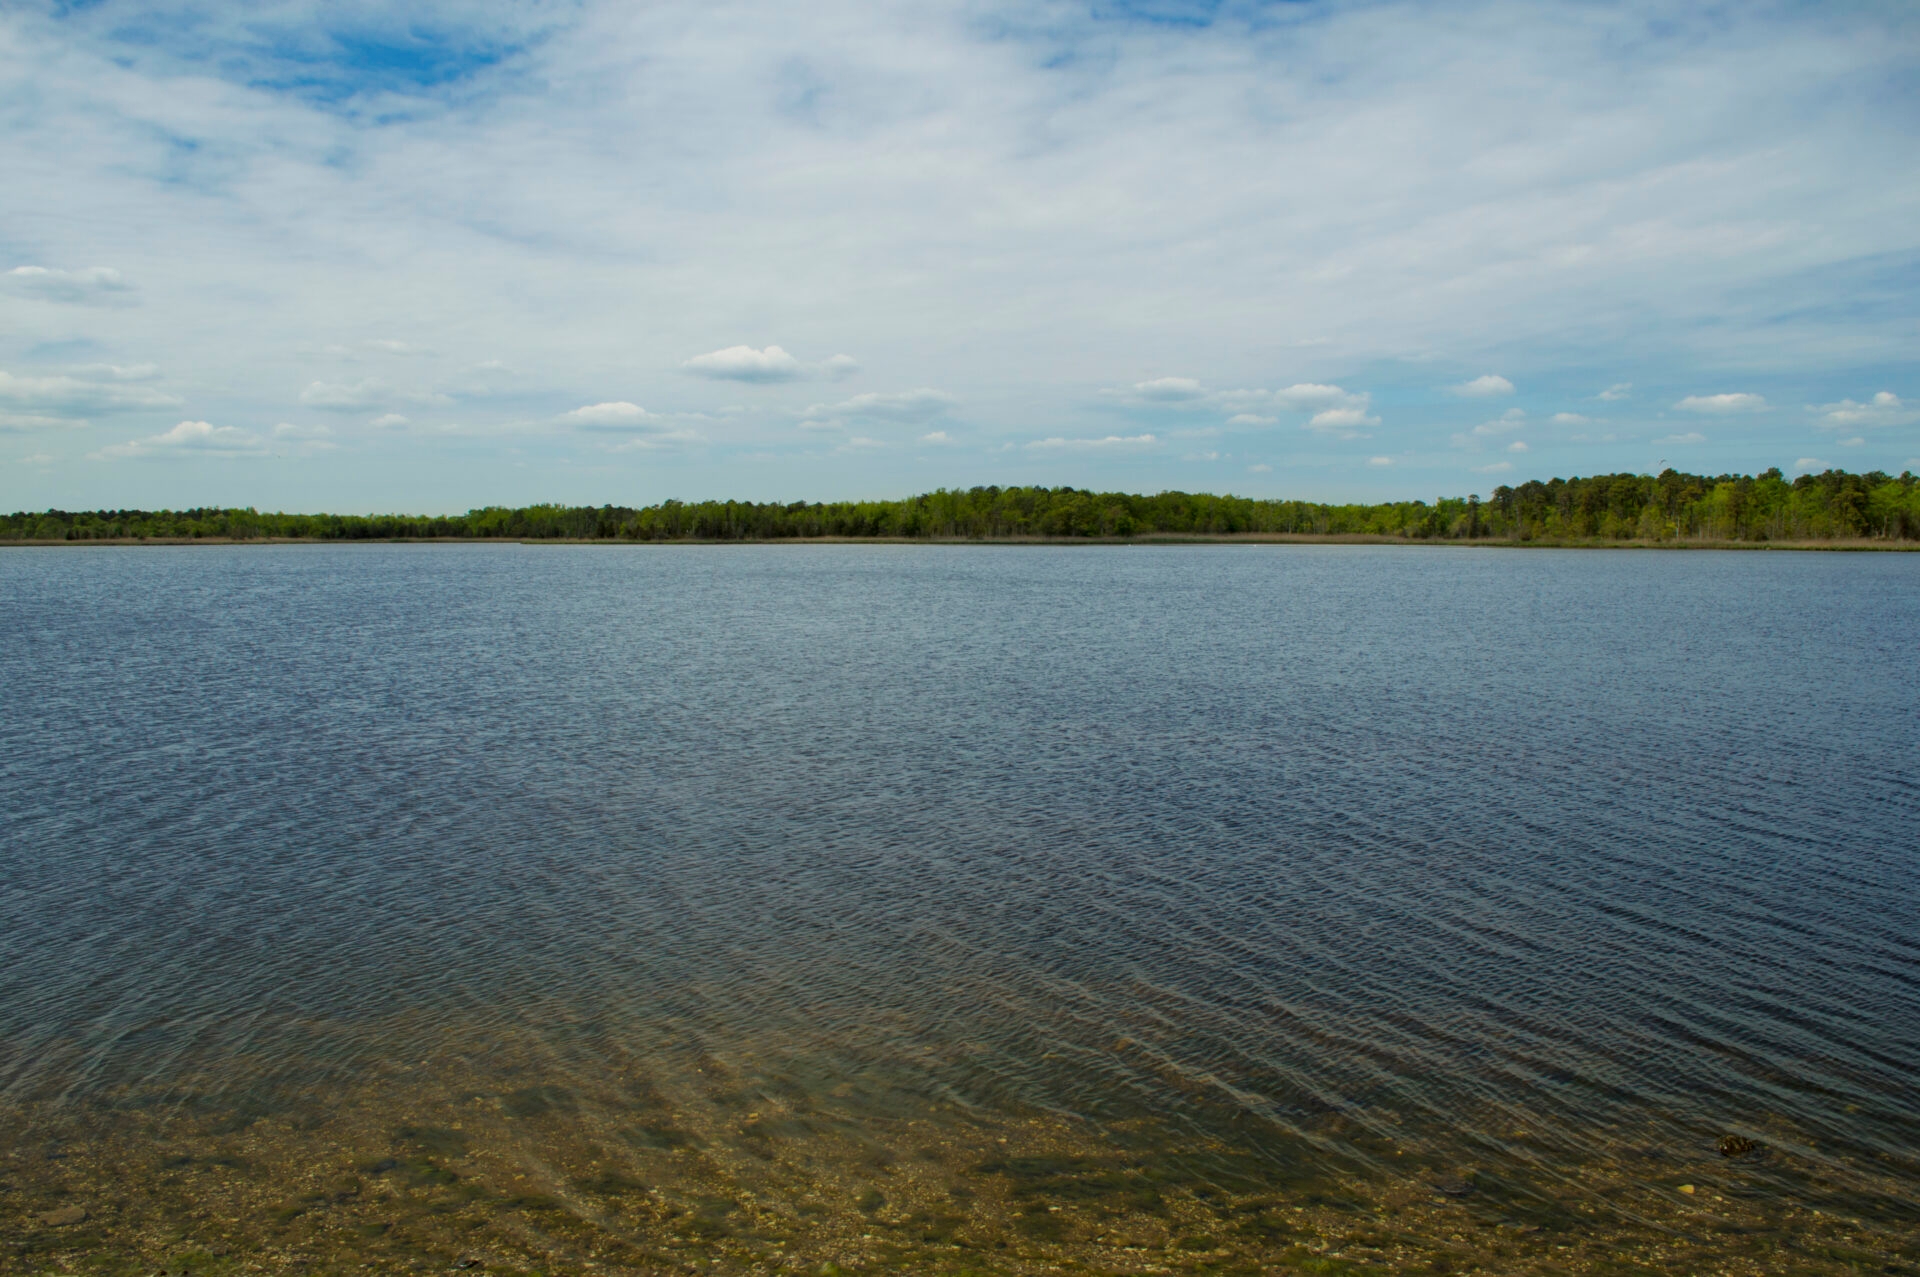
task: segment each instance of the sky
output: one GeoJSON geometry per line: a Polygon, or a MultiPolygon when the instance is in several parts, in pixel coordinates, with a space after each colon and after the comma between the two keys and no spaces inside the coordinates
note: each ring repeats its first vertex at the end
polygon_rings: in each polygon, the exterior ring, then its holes
{"type": "Polygon", "coordinates": [[[1920,7],[1907,3],[1237,3],[1203,0],[656,3],[0,2],[0,509],[183,508],[444,512],[490,504],[863,499],[992,482],[1370,501],[1490,492],[1504,482],[1602,472],[1920,469],[1920,7]]]}

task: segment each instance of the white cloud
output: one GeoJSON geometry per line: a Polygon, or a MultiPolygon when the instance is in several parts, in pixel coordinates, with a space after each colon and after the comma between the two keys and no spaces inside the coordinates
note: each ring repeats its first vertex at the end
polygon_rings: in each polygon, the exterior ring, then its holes
{"type": "Polygon", "coordinates": [[[88,455],[93,460],[200,456],[221,457],[245,457],[265,455],[265,448],[258,436],[235,427],[215,427],[207,421],[180,421],[163,434],[105,447],[88,455]]]}
{"type": "Polygon", "coordinates": [[[1264,463],[1258,463],[1248,467],[1248,472],[1258,474],[1270,473],[1272,470],[1272,465],[1264,463]]]}
{"type": "Polygon", "coordinates": [[[1181,377],[1165,377],[1133,384],[1131,390],[1136,397],[1145,402],[1183,402],[1200,398],[1203,392],[1200,383],[1194,379],[1181,377]]]}
{"type": "Polygon", "coordinates": [[[1511,453],[1521,454],[1529,451],[1528,445],[1523,441],[1516,440],[1508,445],[1506,450],[1511,453]]]}
{"type": "Polygon", "coordinates": [[[1857,436],[1849,438],[1838,440],[1839,445],[1843,447],[1854,447],[1863,446],[1866,441],[1864,437],[1857,436]]]}
{"type": "Polygon", "coordinates": [[[12,404],[43,416],[65,417],[107,412],[176,407],[182,402],[177,397],[135,382],[66,375],[40,376],[18,376],[0,370],[0,405],[12,404]]]}
{"type": "Polygon", "coordinates": [[[953,442],[947,432],[935,429],[921,436],[921,443],[948,444],[953,442]]]}
{"type": "Polygon", "coordinates": [[[564,414],[565,418],[583,426],[594,428],[635,428],[654,420],[655,416],[636,404],[624,401],[614,401],[582,406],[564,414]]]}
{"type": "MultiPolygon", "coordinates": [[[[1588,401],[1597,374],[1639,381],[1649,410],[1673,403],[1669,385],[1723,389],[1765,368],[1766,384],[1878,388],[1913,356],[1911,314],[1867,304],[1912,250],[1912,6],[1668,6],[1654,29],[1643,6],[1315,5],[1311,21],[1266,22],[1245,6],[1205,6],[1209,20],[1179,26],[1134,20],[1140,6],[1041,6],[1004,23],[957,2],[812,12],[774,6],[627,6],[467,6],[447,21],[499,56],[431,85],[340,59],[323,21],[285,23],[243,6],[197,5],[192,23],[127,18],[124,5],[7,6],[0,22],[0,81],[14,110],[0,139],[0,216],[13,257],[0,266],[0,314],[17,374],[89,359],[154,360],[189,403],[115,435],[154,432],[185,416],[237,423],[331,418],[296,399],[308,383],[414,378],[367,340],[399,338],[459,402],[472,446],[440,465],[428,430],[404,452],[420,503],[460,502],[462,487],[533,499],[562,484],[515,440],[610,391],[659,410],[702,384],[678,362],[712,340],[797,340],[796,363],[855,348],[896,387],[943,386],[998,437],[1137,435],[1171,440],[1159,417],[1117,419],[1085,392],[1114,368],[1183,373],[1207,387],[1275,386],[1258,402],[1188,399],[1197,420],[1279,416],[1286,430],[1346,403],[1289,404],[1277,387],[1380,378],[1379,445],[1408,464],[1387,479],[1416,485],[1426,440],[1473,424],[1415,425],[1444,404],[1498,404],[1434,390],[1466,366],[1520,370],[1543,405],[1588,401]],[[123,269],[149,313],[21,300],[17,262],[81,268],[102,260],[123,269]],[[505,351],[522,373],[513,388],[475,405],[457,371],[505,351]],[[320,339],[341,342],[359,364],[303,350],[320,339]]],[[[635,499],[725,487],[731,459],[792,443],[796,408],[853,391],[801,378],[810,391],[716,383],[755,402],[716,439],[712,470],[649,473],[635,499]]],[[[372,466],[311,472],[303,500],[363,509],[392,487],[372,466]]],[[[887,461],[823,471],[821,497],[945,479],[887,461]]],[[[1645,429],[1582,460],[1594,471],[1639,465],[1645,429]]],[[[1334,495],[1337,469],[1292,472],[1301,495],[1334,495]]],[[[151,499],[194,500],[186,473],[151,499]]],[[[344,421],[412,407],[399,393],[344,421]]],[[[1819,439],[1879,436],[1864,423],[1819,439]]],[[[63,415],[5,400],[18,415],[63,415]]]]}
{"type": "Polygon", "coordinates": [[[403,428],[410,424],[410,418],[398,413],[385,413],[370,420],[369,425],[376,429],[386,430],[403,428]]]}
{"type": "Polygon", "coordinates": [[[1473,473],[1484,474],[1494,474],[1510,472],[1513,468],[1512,463],[1502,461],[1487,465],[1473,468],[1473,473]]]}
{"type": "Polygon", "coordinates": [[[1296,410],[1320,410],[1339,407],[1365,407],[1371,397],[1365,392],[1356,394],[1348,392],[1338,385],[1303,383],[1293,385],[1273,394],[1272,399],[1279,406],[1296,410]]]}
{"type": "Polygon", "coordinates": [[[1595,398],[1605,402],[1614,402],[1623,401],[1631,398],[1632,394],[1633,382],[1622,382],[1613,385],[1598,394],[1595,398]]]}
{"type": "Polygon", "coordinates": [[[14,268],[0,276],[0,289],[17,295],[58,302],[87,305],[123,304],[131,299],[132,288],[117,270],[103,267],[69,270],[27,265],[14,268]]]}
{"type": "Polygon", "coordinates": [[[1506,411],[1501,417],[1481,423],[1468,432],[1457,432],[1450,437],[1453,446],[1478,451],[1484,447],[1487,440],[1515,432],[1526,427],[1528,423],[1527,415],[1523,409],[1514,408],[1506,411]]]}
{"type": "Polygon", "coordinates": [[[1709,395],[1690,395],[1676,402],[1673,407],[1678,410],[1704,414],[1726,414],[1764,409],[1767,405],[1763,396],[1750,393],[1721,393],[1709,395]]]}
{"type": "Polygon", "coordinates": [[[1804,472],[1823,470],[1827,468],[1826,462],[1812,457],[1802,457],[1797,459],[1794,464],[1795,469],[1804,472]]]}
{"type": "Polygon", "coordinates": [[[73,428],[85,427],[89,424],[84,418],[0,411],[0,431],[19,432],[46,429],[73,428]]]}
{"type": "Polygon", "coordinates": [[[804,365],[777,344],[761,349],[740,345],[719,350],[683,361],[681,366],[688,371],[707,377],[752,382],[767,382],[797,380],[805,375],[804,365]]]}
{"type": "Polygon", "coordinates": [[[1465,397],[1482,398],[1509,395],[1515,392],[1515,385],[1503,376],[1495,374],[1486,374],[1466,382],[1451,387],[1452,393],[1465,397]]]}
{"type": "Polygon", "coordinates": [[[1307,429],[1348,439],[1366,437],[1358,431],[1358,427],[1378,425],[1380,421],[1379,417],[1368,414],[1364,407],[1340,407],[1326,409],[1313,415],[1307,424],[1307,429]]]}
{"type": "Polygon", "coordinates": [[[1371,467],[1390,467],[1395,464],[1395,460],[1392,456],[1378,455],[1367,458],[1366,464],[1371,467]]]}
{"type": "Polygon", "coordinates": [[[299,393],[299,401],[306,406],[328,411],[359,411],[376,406],[386,398],[388,393],[385,387],[377,381],[368,379],[353,383],[312,381],[299,393]]]}
{"type": "Polygon", "coordinates": [[[1848,398],[1813,410],[1821,414],[1816,428],[1828,430],[1872,429],[1909,424],[1920,419],[1920,413],[1891,392],[1883,391],[1874,395],[1870,401],[1860,404],[1848,398]]]}
{"type": "Polygon", "coordinates": [[[1566,412],[1560,412],[1555,414],[1549,419],[1551,424],[1565,426],[1576,426],[1592,424],[1593,419],[1578,413],[1566,412]]]}
{"type": "Polygon", "coordinates": [[[804,363],[777,344],[760,349],[741,345],[718,350],[683,361],[680,366],[686,371],[709,378],[756,383],[774,383],[816,378],[839,380],[857,373],[860,367],[857,361],[845,354],[838,354],[817,363],[804,363]]]}
{"type": "Polygon", "coordinates": [[[1706,442],[1706,436],[1698,432],[1688,432],[1666,436],[1655,441],[1664,444],[1694,445],[1706,442]]]}
{"type": "Polygon", "coordinates": [[[1266,416],[1250,413],[1239,413],[1227,419],[1226,424],[1230,426],[1238,425],[1243,426],[1264,426],[1276,424],[1279,418],[1272,416],[1266,416]]]}
{"type": "Polygon", "coordinates": [[[871,420],[915,424],[940,416],[956,406],[955,398],[940,389],[924,388],[895,393],[863,393],[834,405],[816,404],[806,408],[803,429],[850,420],[871,420]]]}
{"type": "Polygon", "coordinates": [[[1030,442],[1023,446],[1029,450],[1130,450],[1154,447],[1160,442],[1154,434],[1145,433],[1134,436],[1119,436],[1111,435],[1100,438],[1074,438],[1054,437],[1030,442]]]}

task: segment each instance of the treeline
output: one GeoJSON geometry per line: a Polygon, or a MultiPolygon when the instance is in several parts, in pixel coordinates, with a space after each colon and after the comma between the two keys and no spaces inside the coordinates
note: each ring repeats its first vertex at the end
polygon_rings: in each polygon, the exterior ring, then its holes
{"type": "Polygon", "coordinates": [[[1657,476],[1615,474],[1498,487],[1490,496],[1369,504],[1331,504],[1169,492],[1147,495],[1036,487],[945,489],[900,500],[822,503],[666,502],[651,506],[482,508],[451,516],[290,514],[241,509],[50,511],[0,516],[0,540],[287,539],[330,541],[417,539],[610,540],[648,541],[840,538],[1066,538],[1262,534],[1378,536],[1414,540],[1749,542],[1854,539],[1920,540],[1920,491],[1914,475],[1833,471],[1786,480],[1777,468],[1757,476],[1684,474],[1670,469],[1657,476]]]}

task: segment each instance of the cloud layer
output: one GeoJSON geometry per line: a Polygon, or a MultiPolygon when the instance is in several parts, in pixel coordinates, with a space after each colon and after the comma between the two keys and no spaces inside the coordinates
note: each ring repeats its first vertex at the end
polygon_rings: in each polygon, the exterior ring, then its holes
{"type": "Polygon", "coordinates": [[[1425,495],[1463,484],[1489,451],[1542,474],[1649,468],[1676,437],[1704,469],[1756,469],[1833,444],[1856,466],[1897,466],[1920,450],[1911,337],[1920,316],[1920,167],[1911,164],[1920,14],[1909,6],[1746,6],[1708,11],[1645,3],[1200,5],[1171,22],[1135,6],[718,3],[368,6],[281,0],[246,8],[132,1],[0,9],[0,426],[53,461],[0,474],[0,506],[203,500],[352,508],[460,507],[479,499],[641,500],[697,492],[822,497],[976,481],[1425,495]],[[257,441],[251,490],[196,488],[194,466],[251,454],[234,435],[173,434],[194,422],[257,441]],[[331,432],[295,466],[279,425],[319,421],[331,432]],[[107,466],[85,460],[162,455],[178,467],[107,466]]]}

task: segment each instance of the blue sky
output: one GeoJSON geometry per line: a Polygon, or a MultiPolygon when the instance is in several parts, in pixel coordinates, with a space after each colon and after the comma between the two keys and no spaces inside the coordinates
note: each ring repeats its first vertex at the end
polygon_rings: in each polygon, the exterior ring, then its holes
{"type": "Polygon", "coordinates": [[[1217,3],[1171,0],[1078,4],[139,4],[0,6],[0,508],[253,504],[262,508],[447,510],[498,502],[883,496],[952,485],[1025,482],[1351,499],[1487,492],[1503,481],[1617,470],[1920,469],[1920,10],[1906,4],[1217,3]]]}

